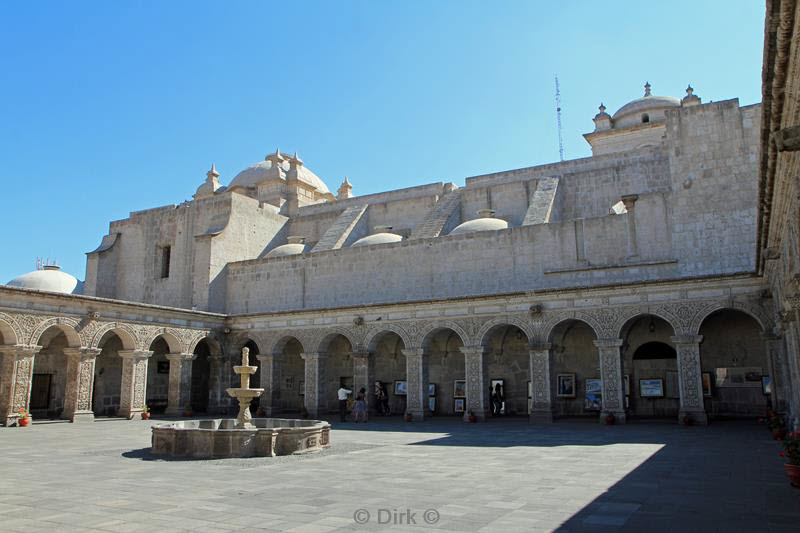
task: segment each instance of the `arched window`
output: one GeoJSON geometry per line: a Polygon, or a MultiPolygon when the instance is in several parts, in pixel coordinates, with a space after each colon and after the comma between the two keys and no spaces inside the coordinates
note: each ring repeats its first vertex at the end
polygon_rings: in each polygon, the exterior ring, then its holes
{"type": "Polygon", "coordinates": [[[642,123],[647,123],[650,121],[649,117],[650,116],[646,113],[642,115],[642,123]]]}

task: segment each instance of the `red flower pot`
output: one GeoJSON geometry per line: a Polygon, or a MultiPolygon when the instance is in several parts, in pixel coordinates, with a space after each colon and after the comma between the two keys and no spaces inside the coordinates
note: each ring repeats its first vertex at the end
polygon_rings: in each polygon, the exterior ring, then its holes
{"type": "Polygon", "coordinates": [[[150,418],[150,414],[147,412],[142,412],[141,415],[142,420],[147,420],[150,418]]]}
{"type": "Polygon", "coordinates": [[[784,464],[785,470],[792,486],[800,489],[800,465],[793,465],[788,463],[784,464]]]}
{"type": "Polygon", "coordinates": [[[774,440],[783,440],[785,436],[785,431],[781,430],[775,430],[772,432],[774,440]]]}
{"type": "Polygon", "coordinates": [[[29,425],[30,421],[31,420],[27,417],[23,418],[19,418],[18,420],[18,423],[20,427],[26,427],[29,425]]]}
{"type": "Polygon", "coordinates": [[[404,420],[407,422],[412,422],[413,418],[414,417],[410,414],[405,414],[404,416],[404,420]]]}
{"type": "Polygon", "coordinates": [[[605,416],[605,423],[608,425],[614,425],[615,423],[615,415],[610,413],[605,416]]]}
{"type": "Polygon", "coordinates": [[[472,423],[476,423],[477,421],[478,420],[476,415],[469,415],[468,418],[469,422],[472,423]]]}

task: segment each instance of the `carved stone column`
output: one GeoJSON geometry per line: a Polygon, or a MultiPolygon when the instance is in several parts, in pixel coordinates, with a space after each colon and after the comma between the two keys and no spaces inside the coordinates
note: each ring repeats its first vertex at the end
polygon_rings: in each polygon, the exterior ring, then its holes
{"type": "Polygon", "coordinates": [[[37,346],[27,346],[17,345],[15,346],[0,346],[0,421],[6,426],[16,425],[19,417],[18,413],[21,408],[29,413],[29,404],[34,360],[35,354],[43,347],[37,346]]]}
{"type": "Polygon", "coordinates": [[[117,353],[122,359],[122,373],[120,397],[120,406],[117,415],[131,420],[142,412],[145,404],[146,394],[148,359],[152,355],[152,351],[122,350],[117,353]]]}
{"type": "Polygon", "coordinates": [[[536,423],[551,423],[553,419],[553,406],[551,376],[551,345],[549,344],[531,345],[529,351],[530,360],[529,365],[532,393],[532,407],[529,417],[530,421],[536,423]]]}
{"type": "Polygon", "coordinates": [[[62,418],[68,419],[72,422],[94,421],[92,402],[95,360],[102,350],[95,348],[64,348],[63,351],[67,359],[66,381],[64,407],[62,418]]]}
{"type": "Polygon", "coordinates": [[[172,416],[179,416],[183,414],[185,410],[190,409],[191,405],[191,388],[192,362],[197,355],[186,353],[170,353],[165,355],[169,362],[168,405],[165,414],[172,416]]]}
{"type": "Polygon", "coordinates": [[[427,358],[422,348],[410,348],[401,350],[406,359],[407,401],[406,408],[406,412],[411,415],[413,421],[423,420],[428,407],[428,363],[427,358]]]}
{"type": "Polygon", "coordinates": [[[598,349],[603,391],[602,392],[602,404],[601,419],[609,414],[613,414],[617,423],[624,423],[626,418],[624,403],[624,397],[622,365],[622,360],[620,350],[622,339],[599,339],[593,342],[598,349]]]}
{"type": "Polygon", "coordinates": [[[773,333],[766,333],[761,336],[764,342],[768,366],[768,373],[772,380],[772,390],[771,399],[772,407],[776,412],[785,413],[787,409],[788,397],[787,379],[789,374],[785,356],[784,341],[780,335],[773,333]]]}
{"type": "Polygon", "coordinates": [[[221,414],[227,412],[227,402],[223,400],[228,396],[225,392],[224,377],[224,371],[225,365],[223,356],[219,355],[211,355],[208,357],[209,365],[209,400],[207,410],[209,414],[221,414]]]}
{"type": "Polygon", "coordinates": [[[375,402],[374,395],[374,357],[368,352],[352,352],[354,375],[354,399],[357,395],[359,390],[363,387],[366,392],[365,397],[367,402],[368,412],[374,413],[375,402]]]}
{"type": "Polygon", "coordinates": [[[327,404],[325,385],[325,361],[327,354],[323,352],[312,352],[308,353],[302,353],[301,356],[305,363],[305,385],[304,406],[310,417],[318,417],[325,412],[327,404]]]}
{"type": "Polygon", "coordinates": [[[680,397],[680,418],[689,417],[694,424],[707,424],[707,417],[704,406],[702,386],[702,375],[699,344],[702,340],[702,335],[678,335],[670,338],[676,346],[679,389],[680,397]]]}
{"type": "Polygon", "coordinates": [[[465,346],[460,349],[465,356],[466,384],[466,409],[464,415],[464,420],[467,420],[470,412],[476,416],[479,420],[485,420],[489,409],[489,403],[488,390],[489,386],[488,367],[488,361],[484,354],[485,350],[483,346],[465,346]]]}
{"type": "Polygon", "coordinates": [[[259,387],[264,389],[264,393],[260,396],[260,407],[264,409],[267,417],[275,415],[277,411],[277,403],[280,393],[280,376],[279,359],[273,354],[259,355],[257,357],[260,363],[260,382],[259,387]]]}

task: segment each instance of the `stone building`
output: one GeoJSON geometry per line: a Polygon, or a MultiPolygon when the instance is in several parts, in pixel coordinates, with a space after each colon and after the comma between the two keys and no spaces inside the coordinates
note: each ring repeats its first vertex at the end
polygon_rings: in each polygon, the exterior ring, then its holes
{"type": "Polygon", "coordinates": [[[391,410],[418,418],[445,415],[490,415],[490,387],[502,382],[504,413],[547,422],[567,416],[672,417],[705,424],[709,416],[759,416],[769,404],[796,417],[800,409],[796,347],[783,331],[759,252],[766,207],[757,201],[764,170],[761,104],[743,106],[735,99],[704,104],[689,86],[683,99],[655,95],[648,82],[642,95],[609,116],[603,104],[586,139],[593,149],[590,157],[466,178],[464,188],[442,182],[357,197],[346,178],[334,196],[298,156],[276,150],[223,185],[214,165],[190,202],[131,213],[128,219],[113,222],[98,248],[88,254],[84,285],[29,280],[63,274],[52,270],[23,276],[0,288],[1,408],[6,424],[15,424],[17,409],[29,407],[35,416],[59,416],[76,420],[106,413],[133,417],[145,405],[169,412],[224,412],[231,407],[224,390],[233,379],[229,363],[246,344],[259,362],[258,380],[265,390],[257,405],[270,415],[304,410],[316,417],[335,409],[338,385],[367,388],[374,409],[373,385],[377,380],[388,387],[391,410]]]}

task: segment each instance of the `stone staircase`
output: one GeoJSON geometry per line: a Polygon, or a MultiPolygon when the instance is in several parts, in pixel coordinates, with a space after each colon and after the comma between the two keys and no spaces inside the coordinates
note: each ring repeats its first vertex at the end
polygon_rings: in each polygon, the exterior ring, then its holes
{"type": "Polygon", "coordinates": [[[557,177],[550,177],[537,180],[537,187],[530,201],[528,209],[522,225],[530,225],[546,223],[550,221],[555,202],[560,179],[557,177]]]}
{"type": "Polygon", "coordinates": [[[337,218],[333,225],[330,226],[311,251],[314,252],[341,248],[356,227],[366,211],[368,206],[367,204],[362,204],[349,207],[344,210],[337,218]]]}
{"type": "Polygon", "coordinates": [[[432,238],[439,236],[445,228],[447,223],[458,210],[460,203],[460,190],[456,189],[441,196],[434,207],[428,214],[424,220],[416,227],[409,239],[432,238]]]}

